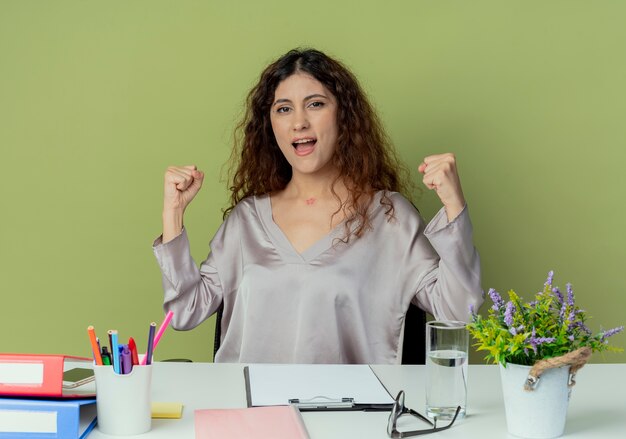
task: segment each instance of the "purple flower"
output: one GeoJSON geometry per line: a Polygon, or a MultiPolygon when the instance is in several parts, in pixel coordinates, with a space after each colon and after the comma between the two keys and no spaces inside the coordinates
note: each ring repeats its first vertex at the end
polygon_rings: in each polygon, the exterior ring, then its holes
{"type": "Polygon", "coordinates": [[[568,320],[570,323],[571,325],[574,321],[576,316],[576,310],[574,309],[572,309],[569,314],[568,316],[568,320]]]}
{"type": "Polygon", "coordinates": [[[566,302],[564,301],[564,297],[559,288],[555,286],[552,290],[553,295],[556,299],[556,303],[558,307],[560,305],[559,317],[559,321],[563,321],[564,319],[567,306],[566,302]]]}
{"type": "Polygon", "coordinates": [[[469,310],[472,322],[476,323],[477,322],[479,317],[475,310],[474,305],[472,304],[469,305],[469,310]]]}
{"type": "Polygon", "coordinates": [[[492,308],[495,312],[499,311],[500,307],[504,305],[504,302],[500,295],[495,289],[491,288],[488,292],[489,295],[494,304],[492,308]]]}
{"type": "Polygon", "coordinates": [[[558,287],[554,287],[552,290],[552,292],[557,299],[557,303],[560,305],[563,304],[564,300],[564,298],[558,287]]]}
{"type": "Polygon", "coordinates": [[[607,338],[612,336],[624,330],[624,326],[620,326],[607,331],[606,331],[602,334],[601,339],[602,342],[606,341],[607,338]]]}
{"type": "Polygon", "coordinates": [[[567,305],[569,306],[573,306],[574,304],[574,295],[571,283],[567,283],[569,284],[566,284],[567,292],[567,305]]]}
{"type": "Polygon", "coordinates": [[[514,317],[513,315],[515,312],[515,306],[513,302],[509,301],[506,305],[506,309],[504,315],[504,321],[509,327],[513,326],[513,321],[514,317]]]}
{"type": "Polygon", "coordinates": [[[573,323],[568,326],[568,332],[570,332],[578,327],[588,335],[592,335],[592,332],[583,322],[579,321],[573,323]]]}
{"type": "Polygon", "coordinates": [[[537,347],[542,344],[547,343],[551,343],[555,341],[555,337],[534,337],[534,336],[529,339],[529,341],[534,352],[537,353],[537,347]]]}
{"type": "Polygon", "coordinates": [[[555,341],[555,337],[537,337],[533,339],[534,340],[532,341],[538,345],[546,343],[551,343],[555,341]]]}
{"type": "Polygon", "coordinates": [[[564,301],[561,306],[561,308],[559,314],[559,320],[562,321],[564,320],[565,314],[567,307],[567,305],[564,301]]]}
{"type": "Polygon", "coordinates": [[[553,281],[554,271],[552,270],[548,272],[548,276],[547,280],[544,285],[548,286],[549,285],[551,286],[553,281]]]}
{"type": "Polygon", "coordinates": [[[510,327],[509,332],[514,336],[515,336],[522,331],[523,331],[524,327],[524,325],[521,325],[516,328],[514,327],[510,327]]]}
{"type": "Polygon", "coordinates": [[[584,330],[589,334],[591,334],[591,330],[590,330],[580,321],[576,321],[576,315],[580,314],[584,314],[584,310],[573,308],[570,312],[568,316],[567,321],[569,322],[567,330],[570,333],[572,329],[576,327],[580,327],[584,330]]]}
{"type": "Polygon", "coordinates": [[[536,337],[536,331],[533,327],[531,335],[528,340],[531,345],[531,347],[535,353],[536,355],[537,353],[537,347],[542,344],[547,343],[551,343],[555,341],[555,337],[536,337]]]}

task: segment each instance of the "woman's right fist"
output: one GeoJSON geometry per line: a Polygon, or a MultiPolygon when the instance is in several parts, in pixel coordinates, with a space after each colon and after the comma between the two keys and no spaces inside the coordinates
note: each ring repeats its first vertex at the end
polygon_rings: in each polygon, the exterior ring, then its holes
{"type": "Polygon", "coordinates": [[[204,177],[204,173],[198,170],[195,165],[178,167],[173,165],[167,168],[164,179],[164,212],[173,211],[184,212],[187,206],[193,199],[201,188],[204,177]]]}

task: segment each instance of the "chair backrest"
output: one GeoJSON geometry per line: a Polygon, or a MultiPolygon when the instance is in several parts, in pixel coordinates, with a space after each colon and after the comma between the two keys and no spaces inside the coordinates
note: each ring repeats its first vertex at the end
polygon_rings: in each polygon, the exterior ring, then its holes
{"type": "Polygon", "coordinates": [[[425,364],[426,318],[426,312],[411,303],[408,310],[405,318],[404,339],[402,357],[402,364],[425,364]]]}
{"type": "Polygon", "coordinates": [[[216,314],[216,324],[215,328],[214,347],[214,358],[220,346],[221,342],[221,324],[224,305],[223,306],[223,302],[219,307],[216,314]]]}
{"type": "MultiPolygon", "coordinates": [[[[425,364],[425,335],[426,313],[412,303],[409,307],[405,320],[404,339],[402,358],[402,364],[425,364]]],[[[214,345],[214,358],[221,343],[221,323],[223,311],[223,304],[217,309],[214,345]]]]}

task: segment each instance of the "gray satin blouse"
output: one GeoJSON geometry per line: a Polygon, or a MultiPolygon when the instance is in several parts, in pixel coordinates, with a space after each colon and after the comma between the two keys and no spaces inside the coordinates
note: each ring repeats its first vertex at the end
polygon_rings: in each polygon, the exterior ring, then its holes
{"type": "Polygon", "coordinates": [[[209,257],[198,268],[191,256],[186,231],[165,245],[157,238],[153,249],[161,269],[164,292],[164,309],[174,311],[172,326],[176,329],[187,330],[195,327],[215,312],[223,301],[224,307],[221,346],[215,357],[215,362],[272,363],[346,363],[393,364],[401,361],[404,316],[411,301],[438,319],[468,320],[470,304],[478,309],[483,299],[480,281],[480,260],[472,241],[472,228],[467,208],[449,224],[443,208],[426,227],[414,206],[399,193],[391,193],[391,199],[395,208],[395,219],[388,220],[378,192],[370,209],[373,229],[346,244],[338,240],[344,233],[343,223],[299,255],[273,220],[269,195],[246,198],[237,205],[211,240],[209,257]]]}

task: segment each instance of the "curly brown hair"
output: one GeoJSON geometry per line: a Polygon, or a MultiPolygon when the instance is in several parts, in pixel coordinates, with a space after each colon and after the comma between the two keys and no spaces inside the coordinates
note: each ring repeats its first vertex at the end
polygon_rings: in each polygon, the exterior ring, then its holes
{"type": "MultiPolygon", "coordinates": [[[[387,217],[393,218],[394,208],[387,191],[406,193],[409,187],[408,172],[398,159],[395,151],[376,113],[354,75],[340,62],[317,50],[311,49],[294,49],[279,58],[263,71],[258,82],[247,95],[245,115],[235,130],[235,141],[231,156],[229,177],[231,194],[230,205],[224,212],[224,217],[245,197],[265,194],[284,189],[292,177],[292,170],[277,144],[270,120],[270,110],[275,97],[275,90],[282,81],[298,72],[309,74],[326,87],[336,98],[337,112],[338,143],[333,162],[339,172],[339,178],[345,182],[350,195],[347,200],[340,200],[340,210],[349,213],[345,225],[348,232],[356,220],[356,226],[352,234],[359,238],[371,225],[367,212],[376,191],[384,190],[381,202],[386,208],[387,217]]],[[[347,232],[346,239],[352,235],[347,232]]]]}

